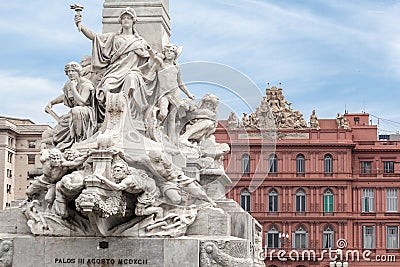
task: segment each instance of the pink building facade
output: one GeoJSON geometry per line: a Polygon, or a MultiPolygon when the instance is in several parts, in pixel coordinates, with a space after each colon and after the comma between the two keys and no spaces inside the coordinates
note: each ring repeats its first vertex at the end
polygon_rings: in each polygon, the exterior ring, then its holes
{"type": "Polygon", "coordinates": [[[399,196],[400,184],[400,142],[387,140],[377,140],[377,126],[370,125],[368,114],[344,114],[348,125],[341,127],[336,119],[320,119],[318,128],[305,127],[296,129],[278,129],[275,151],[262,137],[257,127],[228,127],[229,121],[221,121],[215,134],[218,142],[230,143],[231,151],[224,159],[226,171],[233,181],[233,186],[227,193],[227,197],[234,199],[263,225],[265,262],[267,267],[278,266],[342,266],[333,263],[337,248],[342,248],[342,259],[336,262],[347,262],[349,266],[400,266],[399,228],[400,224],[399,196]],[[250,184],[256,184],[255,189],[250,184]]]}

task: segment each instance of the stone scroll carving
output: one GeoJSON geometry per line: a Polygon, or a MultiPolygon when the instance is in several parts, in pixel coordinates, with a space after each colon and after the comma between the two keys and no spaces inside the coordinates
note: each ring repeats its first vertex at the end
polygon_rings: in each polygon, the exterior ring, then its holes
{"type": "Polygon", "coordinates": [[[10,267],[12,266],[13,258],[13,245],[12,241],[8,240],[4,240],[0,239],[0,267],[10,267]]]}
{"type": "MultiPolygon", "coordinates": [[[[137,17],[133,8],[126,8],[120,13],[119,20],[121,27],[118,32],[98,34],[83,25],[80,13],[75,16],[75,23],[82,34],[92,42],[92,56],[82,57],[82,66],[76,62],[65,64],[65,72],[68,78],[60,95],[49,102],[45,109],[58,123],[55,128],[43,134],[41,158],[43,172],[27,189],[27,199],[21,206],[31,232],[36,235],[61,236],[122,236],[145,237],[176,237],[185,235],[187,227],[195,221],[199,209],[216,207],[214,196],[207,195],[202,174],[207,174],[209,179],[223,173],[221,159],[229,150],[229,145],[216,143],[213,134],[217,126],[216,114],[218,99],[215,95],[207,94],[198,102],[183,84],[177,59],[183,48],[172,44],[165,44],[162,51],[155,51],[135,29],[137,17]],[[53,109],[53,105],[62,104],[70,108],[66,115],[59,116],[53,109]],[[196,170],[187,167],[188,158],[196,170]],[[188,98],[180,98],[181,90],[188,98]]],[[[1,260],[6,261],[8,253],[3,250],[1,260]]]]}
{"type": "Polygon", "coordinates": [[[233,244],[229,242],[225,241],[219,242],[202,242],[201,246],[200,261],[200,267],[246,267],[253,266],[253,262],[252,258],[246,258],[246,247],[243,243],[239,243],[233,244]]]}

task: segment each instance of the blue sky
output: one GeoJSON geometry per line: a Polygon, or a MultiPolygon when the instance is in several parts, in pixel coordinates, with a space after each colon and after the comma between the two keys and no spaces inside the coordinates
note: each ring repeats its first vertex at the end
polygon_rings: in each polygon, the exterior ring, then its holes
{"type": "MultiPolygon", "coordinates": [[[[366,112],[385,119],[400,122],[400,1],[348,0],[301,1],[247,0],[170,0],[171,27],[172,31],[171,42],[185,46],[179,62],[209,61],[226,65],[245,75],[260,89],[259,98],[268,85],[281,85],[287,98],[295,109],[299,110],[308,118],[314,108],[319,118],[334,118],[338,112],[343,113],[346,107],[349,112],[366,112]]],[[[2,5],[0,12],[1,49],[0,78],[2,95],[0,115],[29,118],[38,123],[48,123],[54,125],[53,119],[43,111],[47,102],[61,93],[61,89],[67,78],[62,70],[66,62],[79,61],[82,55],[90,53],[90,42],[78,33],[73,22],[73,12],[68,7],[74,1],[14,0],[2,5]]],[[[101,33],[101,14],[103,1],[82,0],[78,2],[85,7],[83,20],[85,25],[101,33]]],[[[380,120],[381,133],[399,131],[400,125],[380,120]]],[[[229,96],[222,93],[220,97],[222,103],[229,103],[229,96]]],[[[194,86],[191,90],[200,98],[200,92],[194,86]]],[[[247,99],[249,95],[239,90],[238,94],[247,99]]],[[[373,124],[378,120],[372,116],[373,124]]]]}

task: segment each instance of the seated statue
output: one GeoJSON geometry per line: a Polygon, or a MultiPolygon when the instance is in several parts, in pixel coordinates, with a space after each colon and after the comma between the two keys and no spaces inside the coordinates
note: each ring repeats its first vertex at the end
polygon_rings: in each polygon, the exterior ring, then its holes
{"type": "Polygon", "coordinates": [[[82,18],[80,14],[75,15],[75,22],[77,26],[86,37],[93,42],[92,61],[92,73],[101,73],[103,75],[96,88],[96,98],[99,104],[99,121],[104,120],[104,112],[106,101],[107,92],[116,93],[125,92],[130,100],[130,107],[133,119],[142,119],[149,103],[148,101],[153,92],[154,87],[147,84],[141,71],[146,68],[149,54],[146,48],[148,45],[144,38],[139,35],[135,28],[135,24],[137,21],[137,16],[135,12],[132,8],[126,8],[119,14],[119,21],[121,28],[118,32],[99,34],[95,33],[81,23],[82,18]]]}
{"type": "Polygon", "coordinates": [[[69,79],[64,86],[63,93],[48,103],[45,109],[45,111],[55,117],[59,121],[52,133],[52,143],[61,150],[63,150],[71,147],[74,143],[82,141],[93,135],[96,130],[96,121],[93,100],[94,87],[92,83],[87,79],[81,76],[82,67],[77,62],[71,62],[66,64],[64,70],[69,79]],[[66,114],[58,118],[51,106],[62,103],[71,109],[67,114],[66,114]]]}

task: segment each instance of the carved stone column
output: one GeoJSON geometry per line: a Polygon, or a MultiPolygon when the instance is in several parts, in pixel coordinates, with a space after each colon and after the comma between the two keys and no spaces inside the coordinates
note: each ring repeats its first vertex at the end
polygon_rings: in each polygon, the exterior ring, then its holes
{"type": "Polygon", "coordinates": [[[169,1],[170,0],[105,0],[103,12],[103,33],[110,32],[115,32],[119,30],[120,26],[118,22],[118,16],[123,9],[127,7],[132,7],[135,11],[138,17],[138,21],[136,24],[136,28],[141,36],[156,50],[161,51],[162,45],[169,42],[170,32],[169,1]]]}

